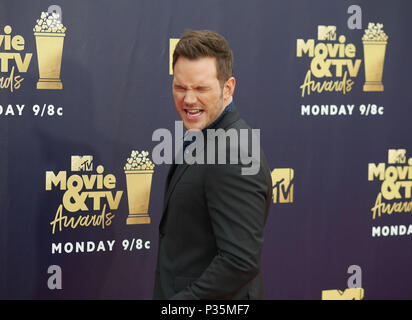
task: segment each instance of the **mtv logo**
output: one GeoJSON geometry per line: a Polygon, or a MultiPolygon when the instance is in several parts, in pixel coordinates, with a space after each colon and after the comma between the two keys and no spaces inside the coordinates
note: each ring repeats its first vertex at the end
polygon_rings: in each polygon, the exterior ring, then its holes
{"type": "Polygon", "coordinates": [[[293,196],[294,188],[293,184],[294,174],[294,170],[289,168],[281,168],[277,169],[274,169],[271,174],[272,179],[273,195],[273,203],[293,203],[293,196]]]}
{"type": "Polygon", "coordinates": [[[336,39],[336,26],[327,26],[319,25],[318,28],[318,40],[321,41],[335,41],[336,39]]]}
{"type": "Polygon", "coordinates": [[[362,288],[349,288],[344,291],[338,290],[323,290],[322,293],[322,300],[363,300],[364,296],[364,289],[362,288]]]}
{"type": "Polygon", "coordinates": [[[169,74],[172,75],[173,75],[173,55],[175,48],[177,44],[180,39],[178,38],[170,38],[169,41],[169,74]]]}
{"type": "Polygon", "coordinates": [[[71,158],[71,171],[92,171],[93,169],[93,156],[89,155],[82,156],[76,155],[72,155],[71,158]]]}
{"type": "Polygon", "coordinates": [[[388,152],[388,164],[397,164],[395,163],[404,164],[406,161],[406,149],[389,149],[388,152]]]}

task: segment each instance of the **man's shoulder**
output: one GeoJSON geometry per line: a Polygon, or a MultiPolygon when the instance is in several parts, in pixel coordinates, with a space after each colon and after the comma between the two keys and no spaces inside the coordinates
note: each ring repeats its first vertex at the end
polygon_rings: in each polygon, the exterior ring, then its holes
{"type": "MultiPolygon", "coordinates": [[[[253,174],[257,174],[260,170],[260,174],[267,175],[268,167],[266,159],[260,144],[260,130],[251,128],[239,115],[235,110],[225,116],[224,121],[214,128],[206,130],[206,141],[205,154],[209,163],[225,164],[236,165],[237,171],[250,172],[245,175],[253,174]],[[236,112],[230,115],[234,111],[236,112]]],[[[225,168],[219,168],[221,170],[225,168]]]]}

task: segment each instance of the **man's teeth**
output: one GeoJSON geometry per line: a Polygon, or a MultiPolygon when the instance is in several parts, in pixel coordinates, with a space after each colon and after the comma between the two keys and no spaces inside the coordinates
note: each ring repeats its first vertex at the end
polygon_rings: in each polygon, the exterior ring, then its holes
{"type": "Polygon", "coordinates": [[[195,116],[199,115],[204,111],[202,110],[185,110],[186,113],[190,115],[195,116]]]}

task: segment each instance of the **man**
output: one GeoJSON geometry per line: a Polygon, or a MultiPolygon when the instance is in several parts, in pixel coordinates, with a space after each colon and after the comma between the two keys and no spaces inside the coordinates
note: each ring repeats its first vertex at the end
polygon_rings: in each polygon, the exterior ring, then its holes
{"type": "MultiPolygon", "coordinates": [[[[240,156],[245,145],[238,142],[233,149],[232,140],[228,147],[214,149],[217,153],[224,152],[228,161],[224,164],[195,163],[190,165],[186,163],[172,165],[167,178],[163,212],[159,228],[159,244],[158,259],[155,278],[154,299],[263,299],[263,284],[261,270],[261,253],[263,242],[263,232],[272,196],[270,171],[264,156],[259,147],[258,152],[254,157],[259,159],[259,169],[252,175],[241,174],[245,167],[240,156]],[[228,157],[234,149],[239,151],[239,155],[235,162],[228,157]]],[[[182,36],[175,49],[173,57],[173,95],[176,109],[188,132],[200,131],[206,134],[207,129],[214,129],[226,132],[230,130],[237,132],[244,130],[251,136],[251,130],[241,118],[232,103],[236,81],[232,75],[233,69],[233,54],[226,41],[222,36],[211,31],[188,31],[182,36]]],[[[211,149],[207,147],[211,142],[208,138],[201,152],[206,160],[211,149]]],[[[249,144],[245,153],[250,154],[251,149],[249,144]]]]}

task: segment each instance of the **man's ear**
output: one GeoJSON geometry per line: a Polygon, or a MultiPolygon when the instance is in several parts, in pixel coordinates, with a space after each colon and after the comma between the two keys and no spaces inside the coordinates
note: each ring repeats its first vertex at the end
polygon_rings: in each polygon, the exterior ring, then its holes
{"type": "Polygon", "coordinates": [[[224,86],[223,91],[223,97],[225,101],[229,99],[233,96],[236,84],[236,81],[234,77],[230,77],[225,83],[224,86]]]}

